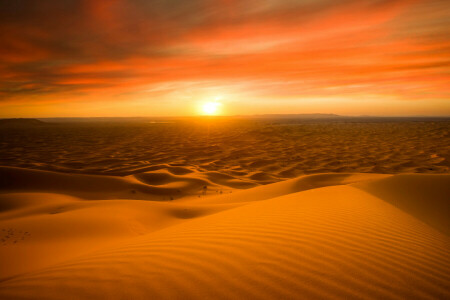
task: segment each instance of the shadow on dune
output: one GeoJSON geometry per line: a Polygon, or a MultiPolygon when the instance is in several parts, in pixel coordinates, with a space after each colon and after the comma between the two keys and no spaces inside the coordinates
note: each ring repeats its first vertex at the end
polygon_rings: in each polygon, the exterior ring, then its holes
{"type": "Polygon", "coordinates": [[[369,182],[363,182],[353,185],[395,206],[445,234],[450,235],[450,175],[433,175],[411,174],[405,174],[385,178],[369,182]]]}

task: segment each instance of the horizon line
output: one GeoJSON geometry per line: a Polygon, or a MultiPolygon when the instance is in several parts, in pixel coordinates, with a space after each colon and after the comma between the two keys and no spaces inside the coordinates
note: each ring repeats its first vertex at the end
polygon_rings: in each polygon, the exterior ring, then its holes
{"type": "Polygon", "coordinates": [[[250,117],[262,117],[281,116],[279,117],[288,116],[302,116],[306,117],[311,116],[320,116],[323,118],[392,118],[450,118],[450,115],[342,115],[331,113],[300,113],[294,114],[287,113],[285,114],[269,114],[225,115],[188,115],[166,116],[60,116],[46,116],[40,117],[36,116],[32,117],[0,117],[1,120],[8,119],[104,119],[113,118],[117,119],[136,118],[217,118],[250,117]]]}

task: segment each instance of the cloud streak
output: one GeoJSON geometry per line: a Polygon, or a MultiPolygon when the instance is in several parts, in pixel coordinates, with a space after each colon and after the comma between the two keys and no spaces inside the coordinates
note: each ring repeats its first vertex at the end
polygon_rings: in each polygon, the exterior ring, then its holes
{"type": "Polygon", "coordinates": [[[135,96],[148,93],[150,101],[156,104],[172,95],[166,86],[177,87],[179,93],[226,87],[240,82],[235,97],[253,95],[255,100],[259,97],[288,97],[292,98],[361,95],[387,96],[404,101],[426,99],[433,105],[433,99],[449,99],[450,44],[448,28],[450,28],[450,6],[446,1],[402,0],[331,1],[209,0],[180,1],[106,0],[17,1],[0,2],[0,106],[7,107],[19,103],[67,102],[94,98],[100,101],[109,101],[119,96],[124,101],[133,101],[135,96]]]}

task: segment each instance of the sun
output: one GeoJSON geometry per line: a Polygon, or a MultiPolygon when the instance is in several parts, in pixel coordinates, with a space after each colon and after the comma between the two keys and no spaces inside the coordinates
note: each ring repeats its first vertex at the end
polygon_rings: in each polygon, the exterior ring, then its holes
{"type": "Polygon", "coordinates": [[[205,102],[202,107],[202,111],[204,115],[216,115],[219,113],[219,109],[221,105],[221,103],[219,102],[205,102]]]}

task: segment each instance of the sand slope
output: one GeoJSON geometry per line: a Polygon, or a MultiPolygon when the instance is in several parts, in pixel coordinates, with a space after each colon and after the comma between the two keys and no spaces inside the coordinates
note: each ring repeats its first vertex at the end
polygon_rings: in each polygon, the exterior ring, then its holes
{"type": "Polygon", "coordinates": [[[352,298],[403,299],[425,298],[444,299],[450,297],[450,245],[448,213],[450,175],[323,174],[306,176],[240,191],[229,183],[230,179],[213,173],[208,178],[195,172],[158,171],[123,177],[73,175],[13,168],[0,168],[0,172],[15,180],[0,183],[0,226],[2,230],[0,299],[133,299],[222,298],[227,299],[352,298]],[[161,199],[171,193],[178,188],[181,195],[173,201],[161,199]]]}

